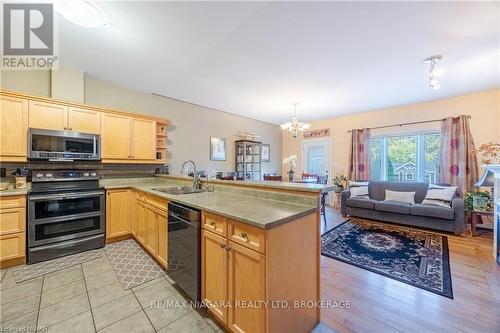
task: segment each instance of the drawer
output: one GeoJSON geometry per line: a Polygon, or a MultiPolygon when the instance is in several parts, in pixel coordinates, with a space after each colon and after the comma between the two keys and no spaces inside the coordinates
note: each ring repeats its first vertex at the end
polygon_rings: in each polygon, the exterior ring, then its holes
{"type": "Polygon", "coordinates": [[[231,220],[228,220],[228,239],[247,247],[255,250],[261,253],[265,253],[265,232],[264,230],[249,226],[243,223],[231,220]]]}
{"type": "Polygon", "coordinates": [[[0,260],[5,260],[19,258],[25,256],[25,232],[0,236],[0,260]]]}
{"type": "Polygon", "coordinates": [[[25,207],[15,208],[4,209],[0,210],[0,235],[23,232],[25,231],[26,223],[26,216],[25,207]]]}
{"type": "Polygon", "coordinates": [[[167,199],[163,198],[148,194],[147,197],[147,203],[154,207],[164,211],[167,211],[167,199]]]}
{"type": "Polygon", "coordinates": [[[226,237],[226,235],[227,223],[225,218],[221,216],[215,214],[204,212],[202,214],[202,228],[206,229],[222,236],[226,237]]]}
{"type": "Polygon", "coordinates": [[[24,196],[3,196],[5,197],[0,197],[0,209],[8,208],[25,207],[26,205],[26,197],[24,196]]]}

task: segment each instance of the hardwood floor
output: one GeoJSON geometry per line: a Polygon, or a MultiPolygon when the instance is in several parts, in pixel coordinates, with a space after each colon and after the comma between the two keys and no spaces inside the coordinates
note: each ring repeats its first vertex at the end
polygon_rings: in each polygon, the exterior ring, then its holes
{"type": "MultiPolygon", "coordinates": [[[[500,267],[495,263],[492,253],[492,231],[481,231],[477,237],[470,237],[470,230],[460,237],[448,234],[453,293],[453,300],[365,270],[322,256],[321,261],[321,271],[322,301],[346,301],[351,303],[348,308],[321,309],[321,321],[339,332],[475,332],[500,332],[500,267]]],[[[346,220],[334,208],[327,208],[327,226],[322,222],[322,233],[346,220]]]]}

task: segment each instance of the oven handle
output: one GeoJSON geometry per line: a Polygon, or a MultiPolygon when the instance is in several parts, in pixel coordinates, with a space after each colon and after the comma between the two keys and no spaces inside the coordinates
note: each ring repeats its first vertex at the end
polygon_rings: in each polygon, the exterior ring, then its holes
{"type": "Polygon", "coordinates": [[[53,199],[60,199],[64,200],[69,199],[75,199],[82,198],[99,195],[100,196],[104,196],[104,192],[102,191],[96,191],[96,192],[74,193],[57,194],[41,196],[30,196],[29,199],[31,201],[35,201],[53,199]]]}
{"type": "Polygon", "coordinates": [[[175,224],[184,223],[196,228],[199,228],[199,226],[180,216],[171,212],[168,212],[168,216],[174,217],[175,218],[181,221],[179,222],[166,221],[169,223],[167,224],[175,224]]]}

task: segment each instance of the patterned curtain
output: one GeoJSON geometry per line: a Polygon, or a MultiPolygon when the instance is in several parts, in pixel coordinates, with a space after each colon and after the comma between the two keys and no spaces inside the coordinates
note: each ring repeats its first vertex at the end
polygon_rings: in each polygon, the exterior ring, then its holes
{"type": "Polygon", "coordinates": [[[447,118],[443,120],[441,130],[441,141],[440,170],[440,182],[455,185],[463,198],[467,191],[474,190],[474,184],[478,178],[477,162],[474,143],[469,127],[468,116],[463,115],[455,118],[447,118]]]}
{"type": "Polygon", "coordinates": [[[348,174],[348,178],[353,181],[360,180],[370,180],[370,160],[369,153],[370,131],[369,129],[353,129],[351,132],[351,136],[349,156],[348,174]]]}

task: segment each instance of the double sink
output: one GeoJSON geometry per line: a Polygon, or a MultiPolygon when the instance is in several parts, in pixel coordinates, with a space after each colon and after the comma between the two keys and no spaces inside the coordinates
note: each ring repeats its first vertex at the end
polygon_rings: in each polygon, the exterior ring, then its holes
{"type": "Polygon", "coordinates": [[[193,187],[183,186],[173,186],[175,187],[155,188],[151,189],[153,190],[173,195],[180,195],[185,194],[200,193],[205,191],[201,189],[194,189],[193,187]]]}

